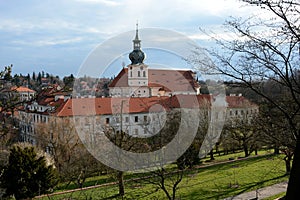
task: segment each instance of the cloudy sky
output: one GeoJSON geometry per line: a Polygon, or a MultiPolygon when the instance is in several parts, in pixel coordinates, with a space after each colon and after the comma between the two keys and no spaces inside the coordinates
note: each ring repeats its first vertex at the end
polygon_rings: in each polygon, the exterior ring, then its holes
{"type": "MultiPolygon", "coordinates": [[[[207,38],[199,31],[199,27],[222,34],[222,26],[226,20],[231,16],[236,17],[246,17],[255,12],[255,8],[245,7],[242,3],[237,0],[133,0],[62,0],[58,1],[48,0],[28,0],[24,1],[20,0],[0,0],[0,63],[1,67],[13,64],[13,73],[20,73],[25,74],[34,72],[44,71],[54,75],[64,76],[72,73],[76,75],[80,67],[92,50],[100,44],[122,33],[134,30],[137,20],[140,28],[160,28],[172,30],[185,35],[196,42],[201,46],[206,45],[207,38]]],[[[129,60],[125,60],[126,64],[129,64],[129,60]]]]}

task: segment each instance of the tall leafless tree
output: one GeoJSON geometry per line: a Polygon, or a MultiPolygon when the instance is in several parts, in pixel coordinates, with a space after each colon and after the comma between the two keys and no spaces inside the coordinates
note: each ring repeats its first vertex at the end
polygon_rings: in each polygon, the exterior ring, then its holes
{"type": "Polygon", "coordinates": [[[57,168],[62,181],[68,182],[70,183],[74,181],[78,187],[82,187],[87,177],[91,176],[100,172],[105,169],[104,165],[98,161],[90,154],[81,141],[71,120],[67,118],[51,118],[48,123],[41,123],[36,125],[35,129],[35,133],[37,141],[37,145],[42,149],[47,151],[54,159],[56,168],[57,168]]]}
{"type": "Polygon", "coordinates": [[[206,67],[212,73],[216,72],[238,81],[244,86],[252,89],[255,93],[274,106],[286,120],[296,144],[294,152],[295,152],[286,195],[287,199],[298,199],[298,185],[300,185],[300,131],[298,117],[300,113],[300,83],[299,79],[300,37],[300,4],[298,0],[240,0],[251,6],[256,6],[261,9],[271,17],[268,19],[263,19],[253,16],[247,19],[237,19],[233,18],[226,22],[226,26],[232,34],[232,40],[226,40],[214,37],[212,33],[206,33],[212,36],[220,47],[219,50],[208,50],[211,56],[214,64],[198,59],[197,63],[206,67]],[[276,81],[282,87],[285,92],[286,98],[290,99],[289,103],[280,99],[274,98],[264,90],[261,84],[268,80],[276,81]]]}

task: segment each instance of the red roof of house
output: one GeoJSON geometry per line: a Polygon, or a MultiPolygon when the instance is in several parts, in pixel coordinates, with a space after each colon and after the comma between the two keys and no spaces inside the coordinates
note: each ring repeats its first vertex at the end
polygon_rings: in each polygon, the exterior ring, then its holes
{"type": "Polygon", "coordinates": [[[109,85],[109,87],[129,87],[128,82],[128,68],[122,68],[122,69],[119,73],[113,80],[109,85]]]}
{"type": "Polygon", "coordinates": [[[168,97],[152,97],[148,98],[87,98],[69,99],[65,104],[61,110],[55,114],[60,117],[73,116],[78,116],[101,115],[109,115],[115,113],[121,113],[121,107],[123,107],[122,112],[125,113],[137,113],[154,112],[158,112],[162,111],[163,107],[167,109],[167,105],[160,104],[161,101],[165,101],[168,97]],[[153,106],[156,104],[163,105],[161,106],[153,106]]]}
{"type": "Polygon", "coordinates": [[[193,73],[191,70],[179,70],[173,69],[175,70],[155,69],[149,69],[148,74],[149,74],[148,85],[150,87],[162,87],[167,91],[193,91],[197,90],[195,88],[199,87],[198,83],[194,80],[193,73]]]}
{"type": "Polygon", "coordinates": [[[228,104],[228,107],[231,108],[238,108],[253,107],[253,106],[256,107],[258,106],[254,103],[250,101],[246,98],[243,96],[226,96],[226,100],[228,104]]]}
{"type": "MultiPolygon", "coordinates": [[[[151,87],[158,87],[163,88],[167,91],[195,91],[195,88],[199,87],[198,83],[194,80],[193,76],[193,72],[190,70],[178,70],[174,69],[170,70],[166,69],[148,69],[148,86],[151,87]]],[[[117,76],[111,83],[108,87],[129,87],[128,82],[128,68],[123,68],[117,76]]]]}
{"type": "MultiPolygon", "coordinates": [[[[154,97],[124,98],[120,97],[112,98],[86,98],[70,99],[60,106],[54,114],[59,117],[81,116],[100,115],[108,115],[121,113],[121,106],[122,108],[122,113],[139,113],[156,112],[160,112],[164,110],[168,110],[172,108],[202,108],[206,107],[208,108],[212,105],[211,103],[214,98],[212,95],[177,95],[169,97],[154,97]]],[[[256,106],[257,105],[252,103],[244,97],[240,96],[236,96],[232,97],[227,96],[226,98],[227,106],[230,108],[243,108],[256,106]]]]}
{"type": "Polygon", "coordinates": [[[18,92],[22,92],[35,93],[35,91],[31,89],[27,88],[29,87],[22,86],[18,86],[20,87],[12,87],[12,90],[14,90],[18,92]]]}

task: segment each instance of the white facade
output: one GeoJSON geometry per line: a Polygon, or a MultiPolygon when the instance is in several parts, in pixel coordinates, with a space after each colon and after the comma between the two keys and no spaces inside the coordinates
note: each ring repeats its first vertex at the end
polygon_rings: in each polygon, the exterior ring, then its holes
{"type": "Polygon", "coordinates": [[[148,85],[148,66],[144,64],[137,64],[133,65],[128,65],[128,83],[129,87],[147,87],[148,85]]]}
{"type": "Polygon", "coordinates": [[[150,89],[148,87],[140,86],[142,87],[132,86],[130,87],[115,87],[110,89],[110,95],[113,97],[148,97],[153,96],[150,93],[150,89]]]}

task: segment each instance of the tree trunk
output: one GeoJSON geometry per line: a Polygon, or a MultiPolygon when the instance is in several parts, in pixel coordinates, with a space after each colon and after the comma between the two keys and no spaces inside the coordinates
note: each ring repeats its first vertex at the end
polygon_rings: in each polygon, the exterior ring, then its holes
{"type": "Polygon", "coordinates": [[[117,174],[118,182],[119,192],[119,196],[122,196],[123,197],[125,193],[124,184],[124,180],[123,171],[118,171],[117,174]]]}
{"type": "Polygon", "coordinates": [[[291,159],[287,158],[288,159],[285,159],[286,173],[286,174],[290,174],[291,170],[291,159]]]}
{"type": "Polygon", "coordinates": [[[216,154],[217,152],[220,157],[221,153],[219,150],[219,145],[220,145],[218,141],[216,144],[216,154]]]}
{"type": "Polygon", "coordinates": [[[292,165],[292,167],[289,180],[286,196],[286,200],[295,200],[299,199],[299,194],[300,176],[300,136],[299,134],[297,138],[296,147],[294,153],[294,157],[292,165]]]}
{"type": "Polygon", "coordinates": [[[280,151],[278,147],[276,145],[274,148],[274,153],[275,155],[279,155],[280,153],[280,151]]]}
{"type": "Polygon", "coordinates": [[[243,144],[244,154],[245,152],[245,157],[248,157],[249,155],[248,146],[245,144],[243,144]]]}
{"type": "Polygon", "coordinates": [[[210,160],[215,160],[214,156],[213,149],[212,149],[209,154],[210,154],[210,160]]]}

